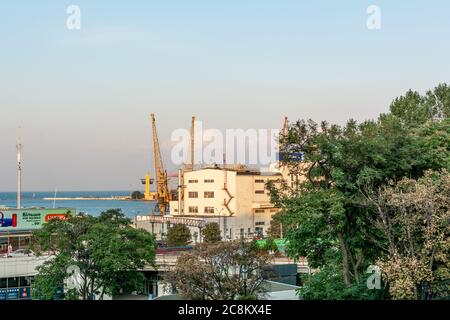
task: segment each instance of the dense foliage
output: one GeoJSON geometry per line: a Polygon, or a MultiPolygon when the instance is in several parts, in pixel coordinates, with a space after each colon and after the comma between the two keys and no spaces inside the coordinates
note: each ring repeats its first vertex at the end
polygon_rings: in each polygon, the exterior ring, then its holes
{"type": "Polygon", "coordinates": [[[190,230],[186,225],[182,224],[175,224],[167,231],[167,235],[166,240],[168,246],[172,247],[181,246],[185,246],[191,243],[191,234],[190,230]]]}
{"type": "MultiPolygon", "coordinates": [[[[405,177],[416,180],[421,178],[427,170],[450,169],[450,87],[443,84],[423,96],[416,92],[409,91],[406,95],[394,100],[389,113],[380,115],[378,119],[366,121],[360,124],[350,119],[345,126],[300,120],[290,125],[288,129],[281,137],[282,164],[293,174],[300,176],[300,182],[292,187],[284,182],[279,185],[268,183],[272,201],[283,209],[274,219],[281,224],[290,244],[287,252],[293,257],[307,257],[309,264],[325,273],[314,279],[325,279],[330,268],[341,270],[343,286],[348,289],[362,284],[366,268],[390,254],[386,249],[387,235],[372,223],[378,213],[376,206],[368,200],[369,196],[388,185],[397,183],[405,177]],[[303,154],[303,162],[298,162],[298,154],[303,154]]],[[[333,283],[335,299],[342,297],[342,290],[333,283]]],[[[445,257],[448,260],[448,250],[445,257]]]]}
{"type": "Polygon", "coordinates": [[[136,200],[140,200],[144,198],[144,194],[139,191],[133,191],[131,195],[131,199],[136,200]]]}
{"type": "Polygon", "coordinates": [[[221,233],[220,228],[218,223],[207,223],[201,232],[203,240],[203,242],[208,243],[213,243],[221,241],[221,233]]]}
{"type": "Polygon", "coordinates": [[[131,226],[131,221],[119,210],[108,210],[98,217],[94,217],[85,215],[70,217],[66,220],[52,219],[41,228],[33,233],[33,249],[39,254],[43,252],[51,252],[55,255],[39,267],[33,286],[33,294],[35,299],[54,299],[59,297],[58,292],[65,285],[65,299],[103,299],[104,295],[113,295],[118,293],[122,290],[138,290],[143,284],[143,274],[137,271],[147,264],[153,264],[155,257],[155,243],[153,235],[142,229],[136,229],[131,226]]]}
{"type": "Polygon", "coordinates": [[[450,174],[445,170],[438,172],[427,171],[423,178],[416,180],[405,178],[393,185],[383,188],[378,194],[369,199],[378,212],[373,222],[387,240],[385,251],[388,253],[377,262],[383,271],[389,286],[389,291],[392,297],[400,299],[417,299],[431,297],[450,297],[449,287],[443,290],[433,284],[447,282],[450,278],[450,261],[449,257],[450,241],[450,174]]]}

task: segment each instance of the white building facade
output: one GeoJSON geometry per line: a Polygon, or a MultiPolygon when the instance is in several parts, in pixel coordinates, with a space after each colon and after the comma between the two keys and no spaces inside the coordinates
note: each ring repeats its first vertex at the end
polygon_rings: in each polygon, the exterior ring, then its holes
{"type": "Polygon", "coordinates": [[[218,168],[206,168],[184,173],[183,185],[181,189],[181,201],[170,201],[170,215],[176,217],[185,216],[204,219],[206,223],[213,222],[219,223],[223,239],[237,239],[258,236],[266,236],[268,232],[272,215],[279,211],[270,201],[269,193],[266,188],[266,183],[271,180],[276,183],[281,177],[280,173],[263,174],[257,171],[225,169],[218,168]]]}

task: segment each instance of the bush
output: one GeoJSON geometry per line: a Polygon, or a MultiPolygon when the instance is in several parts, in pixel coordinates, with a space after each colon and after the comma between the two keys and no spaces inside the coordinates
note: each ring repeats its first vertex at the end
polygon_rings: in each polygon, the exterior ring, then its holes
{"type": "Polygon", "coordinates": [[[166,237],[167,245],[170,247],[180,246],[184,246],[188,245],[191,241],[191,234],[190,230],[186,225],[180,224],[176,224],[170,228],[167,233],[167,239],[166,237]]]}
{"type": "Polygon", "coordinates": [[[201,233],[203,238],[204,243],[213,243],[221,241],[221,237],[220,230],[218,223],[209,223],[202,229],[201,233]]]}
{"type": "Polygon", "coordinates": [[[131,195],[131,199],[135,200],[139,200],[144,198],[144,194],[142,194],[142,193],[138,191],[134,191],[131,195]]]}
{"type": "Polygon", "coordinates": [[[335,266],[327,266],[317,273],[310,275],[302,276],[303,286],[298,291],[301,300],[344,300],[348,299],[359,300],[368,300],[383,299],[386,295],[386,291],[384,288],[377,290],[375,289],[369,290],[366,285],[367,276],[366,275],[360,280],[359,284],[355,283],[348,288],[344,286],[343,274],[339,267],[335,266]]]}

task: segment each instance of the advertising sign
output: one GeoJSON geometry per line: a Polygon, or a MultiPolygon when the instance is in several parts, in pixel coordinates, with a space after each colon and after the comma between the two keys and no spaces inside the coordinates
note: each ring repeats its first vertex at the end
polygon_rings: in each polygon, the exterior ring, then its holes
{"type": "Polygon", "coordinates": [[[0,289],[0,300],[27,300],[31,299],[31,291],[30,287],[26,287],[22,288],[18,288],[0,289]]]}
{"type": "Polygon", "coordinates": [[[29,300],[31,297],[31,288],[29,287],[23,287],[25,288],[20,288],[19,293],[19,299],[25,300],[29,300]]]}
{"type": "Polygon", "coordinates": [[[17,288],[12,288],[10,289],[0,289],[0,300],[18,300],[19,298],[19,289],[17,288]]]}
{"type": "Polygon", "coordinates": [[[68,216],[75,215],[76,212],[75,209],[69,208],[59,208],[55,209],[16,209],[0,210],[0,232],[5,231],[14,231],[31,230],[38,229],[46,222],[50,220],[55,218],[62,219],[66,219],[68,216]]]}

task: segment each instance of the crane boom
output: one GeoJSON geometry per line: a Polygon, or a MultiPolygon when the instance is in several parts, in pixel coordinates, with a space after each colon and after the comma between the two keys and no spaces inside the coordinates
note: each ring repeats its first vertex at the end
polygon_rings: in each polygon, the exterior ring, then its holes
{"type": "Polygon", "coordinates": [[[169,202],[170,200],[168,188],[167,175],[161,155],[160,148],[156,126],[155,116],[153,112],[151,115],[152,124],[153,144],[153,153],[156,185],[157,202],[160,212],[160,214],[164,214],[168,209],[169,202]]]}

